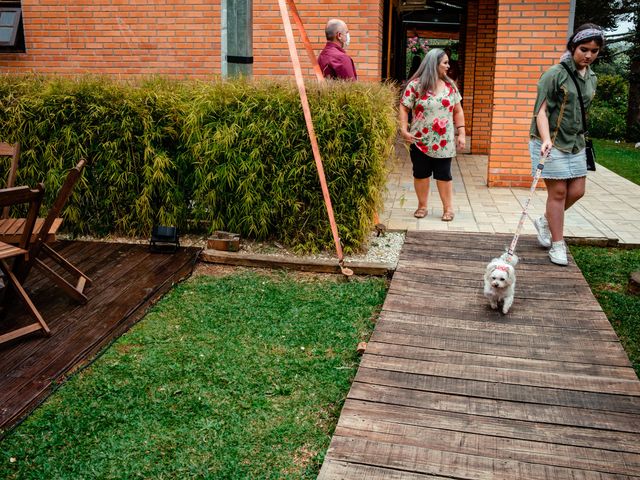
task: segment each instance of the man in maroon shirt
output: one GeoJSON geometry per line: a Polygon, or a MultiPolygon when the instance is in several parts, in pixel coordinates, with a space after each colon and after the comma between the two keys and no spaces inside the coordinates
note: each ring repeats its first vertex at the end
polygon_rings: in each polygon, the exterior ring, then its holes
{"type": "Polygon", "coordinates": [[[357,76],[353,60],[345,53],[344,48],[348,46],[350,41],[350,37],[347,25],[344,21],[337,19],[330,19],[326,25],[325,32],[327,43],[317,59],[321,70],[325,78],[351,80],[357,80],[357,76]]]}

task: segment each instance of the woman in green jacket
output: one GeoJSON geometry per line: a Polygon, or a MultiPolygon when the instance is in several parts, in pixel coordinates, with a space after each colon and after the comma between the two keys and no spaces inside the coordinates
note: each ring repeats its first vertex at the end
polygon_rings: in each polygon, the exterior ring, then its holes
{"type": "MultiPolygon", "coordinates": [[[[547,189],[546,213],[534,221],[540,244],[548,249],[551,262],[560,265],[567,265],[566,245],[563,238],[564,212],[584,195],[586,179],[585,135],[577,89],[570,75],[562,65],[558,64],[552,67],[542,75],[537,86],[537,95],[531,127],[529,148],[532,162],[532,174],[534,174],[541,155],[548,155],[542,173],[547,189]]],[[[579,84],[585,109],[588,109],[596,90],[597,78],[589,66],[594,62],[604,45],[604,34],[597,25],[586,24],[579,27],[569,39],[566,52],[560,59],[571,71],[579,84]]]]}

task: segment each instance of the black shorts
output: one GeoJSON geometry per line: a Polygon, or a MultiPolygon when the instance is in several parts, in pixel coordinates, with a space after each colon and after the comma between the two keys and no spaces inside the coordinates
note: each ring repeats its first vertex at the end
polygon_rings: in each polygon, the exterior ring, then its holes
{"type": "Polygon", "coordinates": [[[451,157],[447,158],[436,158],[428,156],[422,152],[413,144],[410,147],[410,155],[413,167],[413,177],[417,179],[423,179],[431,177],[433,174],[434,179],[442,181],[452,181],[451,168],[451,157]]]}

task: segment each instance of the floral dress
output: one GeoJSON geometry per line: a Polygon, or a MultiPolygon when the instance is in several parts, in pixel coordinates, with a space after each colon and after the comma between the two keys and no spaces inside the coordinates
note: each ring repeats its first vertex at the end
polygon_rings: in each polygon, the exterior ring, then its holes
{"type": "Polygon", "coordinates": [[[417,138],[415,144],[418,149],[430,157],[439,158],[447,158],[455,156],[456,152],[455,143],[455,127],[453,121],[453,110],[455,105],[461,101],[461,97],[457,89],[447,82],[442,90],[436,96],[430,91],[421,94],[417,91],[418,79],[414,79],[406,87],[401,102],[406,107],[412,110],[413,119],[410,128],[410,133],[417,138]]]}

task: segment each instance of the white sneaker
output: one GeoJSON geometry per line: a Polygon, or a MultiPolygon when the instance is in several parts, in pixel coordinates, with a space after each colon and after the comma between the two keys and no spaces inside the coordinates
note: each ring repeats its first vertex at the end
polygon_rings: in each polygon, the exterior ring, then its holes
{"type": "Polygon", "coordinates": [[[545,217],[542,216],[533,221],[535,227],[537,231],[537,238],[540,245],[546,248],[551,247],[551,233],[549,229],[548,223],[545,217]]]}
{"type": "Polygon", "coordinates": [[[568,265],[568,262],[566,248],[564,241],[558,241],[552,243],[551,247],[548,253],[550,258],[551,262],[555,264],[564,266],[568,265]]]}

